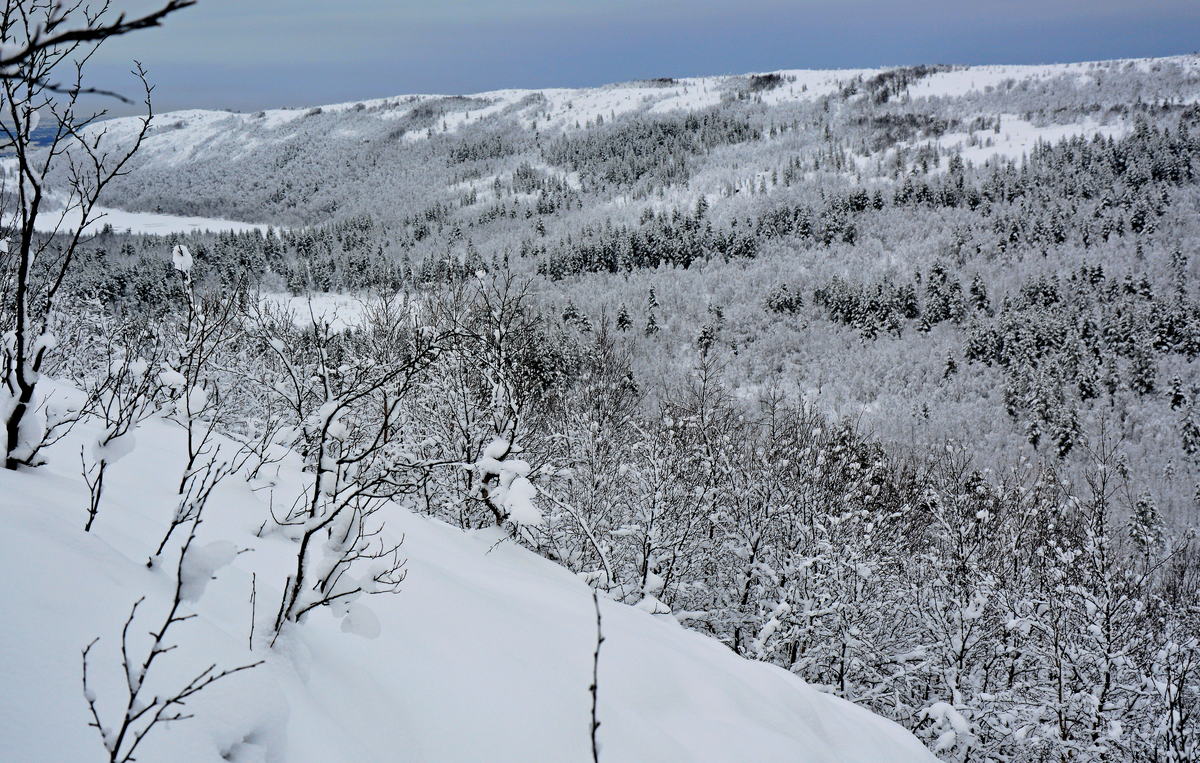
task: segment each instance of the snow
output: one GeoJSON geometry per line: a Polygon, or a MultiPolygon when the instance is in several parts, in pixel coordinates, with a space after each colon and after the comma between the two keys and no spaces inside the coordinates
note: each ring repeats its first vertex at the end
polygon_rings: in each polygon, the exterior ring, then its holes
{"type": "Polygon", "coordinates": [[[159,377],[159,381],[163,386],[175,391],[181,390],[186,386],[187,382],[186,378],[180,373],[171,369],[167,369],[160,372],[159,377]]]}
{"type": "Polygon", "coordinates": [[[381,633],[381,625],[376,615],[365,605],[356,602],[349,605],[347,614],[342,621],[341,628],[342,632],[351,633],[369,639],[378,638],[381,633]]]}
{"type": "MultiPolygon", "coordinates": [[[[1090,140],[1097,135],[1119,139],[1128,134],[1129,126],[1125,121],[1101,124],[1090,118],[1079,124],[1037,126],[1013,114],[1000,114],[1001,130],[999,134],[994,133],[991,129],[976,131],[977,145],[969,145],[971,133],[947,133],[935,142],[942,148],[958,152],[964,160],[979,165],[997,156],[1020,161],[1040,142],[1054,143],[1077,136],[1090,140]],[[986,145],[990,138],[992,145],[986,145]]],[[[944,171],[948,165],[944,160],[938,170],[944,171]]],[[[927,141],[916,141],[914,145],[927,141]]]]}
{"type": "Polygon", "coordinates": [[[949,750],[963,743],[971,742],[970,725],[966,718],[951,705],[945,702],[936,702],[928,708],[922,711],[923,715],[934,722],[935,727],[943,731],[939,735],[934,746],[936,752],[943,752],[949,750]]]}
{"type": "Polygon", "coordinates": [[[339,332],[359,325],[362,321],[365,297],[351,294],[322,293],[294,296],[288,294],[268,293],[261,295],[264,302],[282,306],[293,314],[297,325],[310,326],[314,317],[320,321],[329,323],[331,331],[339,332]]]}
{"type": "MultiPolygon", "coordinates": [[[[131,212],[113,208],[95,207],[93,220],[87,228],[88,232],[98,232],[105,225],[111,225],[114,230],[142,234],[157,234],[186,233],[204,231],[225,231],[244,232],[265,230],[266,225],[194,216],[182,216],[144,212],[131,212]]],[[[79,214],[67,216],[61,229],[73,229],[79,225],[79,214]]],[[[47,223],[57,219],[58,215],[39,216],[39,223],[47,223]]]]}
{"type": "MultiPolygon", "coordinates": [[[[295,570],[295,542],[279,532],[255,532],[306,478],[292,456],[281,464],[270,495],[233,475],[214,491],[184,565],[184,615],[197,615],[173,626],[146,678],[146,699],[171,694],[214,662],[218,671],[265,660],[265,664],[221,679],[187,702],[194,718],[155,728],[137,752],[139,760],[214,763],[224,760],[305,763],[383,760],[447,763],[485,761],[588,761],[595,618],[590,589],[572,573],[514,544],[498,529],[466,533],[391,505],[385,509],[387,541],[402,540],[407,574],[401,593],[362,597],[337,611],[320,608],[269,646],[271,626],[286,577],[295,570]]],[[[88,422],[46,452],[50,462],[40,469],[0,473],[0,573],[8,582],[5,625],[0,630],[0,736],[4,761],[95,761],[105,757],[82,692],[81,649],[99,636],[89,655],[89,686],[105,727],[120,725],[126,677],[120,663],[120,633],[134,602],[145,596],[130,630],[130,651],[140,659],[156,646],[148,632],[160,626],[173,600],[175,563],[186,533],[177,532],[153,570],[146,565],[173,515],[186,449],[183,428],[155,416],[137,429],[137,447],[106,472],[105,489],[92,533],[84,533],[89,493],[79,474],[78,450],[102,431],[88,422]]],[[[740,659],[714,640],[633,608],[602,599],[604,643],[599,669],[599,718],[602,761],[932,761],[932,756],[902,728],[817,691],[780,669],[740,659]]]]}
{"type": "MultiPolygon", "coordinates": [[[[98,233],[106,225],[111,225],[115,231],[139,234],[157,234],[161,235],[202,231],[232,231],[236,232],[263,231],[267,225],[196,216],[184,216],[145,212],[133,212],[97,205],[92,210],[91,219],[85,229],[86,233],[98,233]]],[[[51,195],[48,208],[42,211],[36,221],[36,227],[40,232],[68,231],[77,228],[81,219],[78,208],[63,210],[63,199],[51,195]]],[[[15,159],[11,157],[0,158],[0,170],[11,171],[15,166],[15,159]]]]}
{"type": "Polygon", "coordinates": [[[198,602],[216,571],[230,564],[237,557],[237,547],[229,541],[214,541],[203,546],[190,548],[183,560],[181,575],[180,597],[182,601],[198,602]]]}
{"type": "Polygon", "coordinates": [[[173,266],[177,270],[185,274],[190,273],[193,262],[189,249],[186,245],[176,245],[173,250],[172,255],[173,266]]]}
{"type": "MultiPolygon", "coordinates": [[[[437,101],[437,109],[452,109],[440,115],[431,131],[452,134],[501,114],[515,114],[526,129],[535,126],[542,135],[569,133],[626,114],[638,112],[660,113],[701,110],[715,106],[745,85],[751,75],[684,78],[661,83],[629,82],[590,88],[507,89],[467,95],[461,102],[443,95],[419,94],[319,106],[320,115],[335,115],[323,137],[333,141],[368,141],[392,120],[402,119],[420,105],[437,101]]],[[[230,159],[245,156],[262,146],[313,137],[294,123],[318,109],[275,109],[251,114],[220,111],[185,110],[156,115],[138,153],[138,166],[175,167],[217,156],[230,159]]],[[[1163,67],[1176,67],[1194,78],[1200,71],[1200,56],[1186,55],[1165,58],[1025,66],[957,66],[914,81],[908,87],[909,98],[957,97],[1003,87],[1009,82],[1044,82],[1060,77],[1075,77],[1082,87],[1096,82],[1109,72],[1130,67],[1146,72],[1163,67]]],[[[1016,159],[1039,138],[1052,140],[1073,134],[1119,134],[1127,128],[1119,123],[1108,125],[1085,124],[1035,128],[1013,116],[1000,136],[981,134],[980,139],[994,138],[994,146],[965,147],[968,135],[943,136],[942,145],[964,142],[964,158],[979,162],[997,154],[1016,159]]],[[[870,79],[888,68],[828,70],[776,70],[783,80],[780,86],[754,94],[767,108],[793,102],[808,102],[837,93],[857,78],[870,79]]],[[[162,234],[200,230],[261,230],[264,226],[251,223],[198,217],[184,217],[104,209],[105,218],[96,223],[94,230],[107,223],[119,230],[162,234]]],[[[88,133],[104,131],[109,139],[128,145],[141,125],[141,118],[127,117],[95,123],[88,133]]],[[[474,187],[484,202],[490,200],[491,177],[462,184],[462,188],[474,187]]],[[[413,129],[404,134],[405,141],[425,141],[428,131],[413,129]]],[[[1172,94],[1185,104],[1200,101],[1200,92],[1172,94]]],[[[578,188],[578,180],[556,169],[549,170],[578,188]]]]}
{"type": "Polygon", "coordinates": [[[93,462],[103,461],[108,465],[114,464],[131,453],[136,446],[136,436],[131,432],[109,439],[107,432],[102,432],[93,441],[91,451],[93,462]]]}
{"type": "Polygon", "coordinates": [[[511,446],[508,441],[501,439],[495,439],[484,449],[483,456],[484,459],[502,459],[510,452],[511,446]]]}
{"type": "Polygon", "coordinates": [[[506,476],[513,474],[512,472],[502,472],[501,481],[504,490],[503,505],[508,514],[509,519],[519,524],[535,526],[542,523],[543,517],[540,511],[533,502],[536,497],[536,489],[531,482],[523,477],[510,478],[508,485],[504,484],[506,476]]]}

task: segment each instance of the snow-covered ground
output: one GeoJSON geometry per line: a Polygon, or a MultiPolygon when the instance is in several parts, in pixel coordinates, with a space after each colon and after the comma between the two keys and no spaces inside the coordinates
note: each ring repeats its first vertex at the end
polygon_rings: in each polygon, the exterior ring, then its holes
{"type": "MultiPolygon", "coordinates": [[[[976,145],[969,145],[972,133],[947,133],[936,141],[939,147],[958,152],[965,161],[980,164],[996,156],[1019,160],[1030,152],[1039,142],[1054,143],[1077,136],[1091,140],[1095,135],[1120,139],[1129,131],[1129,125],[1124,122],[1100,124],[1090,119],[1078,124],[1037,126],[1015,115],[1004,114],[1000,116],[1001,126],[999,134],[989,130],[975,131],[974,136],[977,141],[976,145]]],[[[947,165],[944,161],[940,169],[945,169],[947,165]]]]}
{"type": "MultiPolygon", "coordinates": [[[[98,207],[93,210],[92,220],[85,229],[85,233],[97,233],[106,225],[111,225],[115,231],[139,234],[166,234],[210,231],[214,232],[229,231],[241,232],[250,231],[264,231],[267,226],[223,219],[172,215],[143,212],[131,212],[113,208],[98,207]]],[[[38,229],[47,232],[73,230],[80,224],[79,212],[75,210],[63,217],[60,211],[48,211],[40,215],[37,220],[38,229]]]]}
{"type": "MultiPolygon", "coordinates": [[[[567,571],[505,540],[500,530],[466,533],[393,506],[386,510],[386,536],[402,542],[408,573],[402,592],[359,599],[344,619],[320,609],[269,648],[269,634],[284,581],[295,564],[295,544],[278,533],[258,531],[301,485],[297,462],[287,459],[267,484],[230,476],[217,488],[192,548],[213,559],[232,556],[232,563],[218,570],[197,602],[182,605],[194,618],[173,626],[165,643],[179,647],[159,657],[146,678],[149,693],[170,694],[212,663],[220,670],[265,660],[262,666],[230,676],[194,696],[183,710],[196,717],[155,728],[138,751],[138,761],[272,763],[546,761],[590,761],[591,673],[597,626],[589,587],[567,571]]],[[[158,417],[139,428],[133,451],[110,467],[94,529],[84,533],[89,494],[79,474],[79,455],[97,435],[97,426],[81,426],[49,452],[49,463],[40,469],[0,473],[0,574],[7,584],[0,638],[0,759],[19,763],[106,760],[81,685],[81,649],[99,636],[89,656],[89,681],[103,723],[112,724],[123,710],[125,679],[120,660],[121,629],[134,602],[145,596],[129,634],[133,658],[141,660],[173,597],[173,563],[146,567],[175,507],[184,454],[182,429],[158,417]]],[[[601,599],[605,640],[598,670],[601,761],[639,761],[932,761],[932,756],[902,728],[847,703],[817,692],[781,669],[742,660],[715,641],[631,607],[601,599]]],[[[180,531],[168,545],[167,559],[178,553],[187,533],[180,531]]]]}
{"type": "Polygon", "coordinates": [[[298,325],[311,325],[314,318],[323,322],[328,322],[332,331],[337,332],[360,324],[364,308],[364,296],[349,294],[315,293],[307,295],[293,296],[289,294],[272,293],[263,295],[263,300],[285,308],[292,313],[298,325]]]}

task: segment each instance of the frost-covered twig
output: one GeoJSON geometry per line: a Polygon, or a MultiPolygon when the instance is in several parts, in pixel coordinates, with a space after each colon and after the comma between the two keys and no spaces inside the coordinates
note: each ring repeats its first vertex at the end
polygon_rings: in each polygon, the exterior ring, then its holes
{"type": "Polygon", "coordinates": [[[193,258],[187,246],[178,243],[172,250],[172,258],[186,306],[186,312],[180,323],[167,333],[171,351],[161,378],[165,387],[170,388],[174,398],[168,418],[186,430],[187,459],[178,492],[184,494],[200,460],[212,453],[212,439],[223,422],[223,391],[216,374],[214,362],[220,350],[236,336],[240,326],[235,319],[239,298],[244,292],[244,284],[238,284],[230,293],[212,298],[203,298],[197,295],[191,273],[193,258]]]}
{"type": "Polygon", "coordinates": [[[135,660],[130,651],[129,632],[144,598],[139,598],[133,605],[122,630],[121,643],[122,665],[125,676],[125,706],[118,725],[104,725],[97,707],[97,695],[88,683],[89,654],[100,638],[93,639],[82,651],[82,690],[93,720],[88,724],[99,732],[110,763],[133,763],[135,751],[148,734],[160,723],[191,718],[181,710],[188,699],[213,683],[235,673],[258,666],[262,661],[217,672],[215,663],[202,671],[182,688],[167,696],[156,695],[148,699],[143,692],[146,678],[159,656],[175,649],[175,645],[164,646],[170,627],[192,618],[193,614],[179,614],[182,602],[198,600],[208,580],[216,569],[231,560],[234,554],[208,548],[205,553],[189,556],[201,518],[198,510],[188,537],[182,548],[176,570],[174,595],[170,609],[158,629],[150,632],[152,643],[143,660],[135,660]]]}
{"type": "MultiPolygon", "coordinates": [[[[131,17],[121,12],[112,22],[101,19],[109,4],[104,3],[98,12],[84,7],[82,19],[72,19],[70,15],[79,9],[79,3],[46,2],[36,3],[9,3],[2,16],[5,29],[16,30],[23,27],[24,37],[11,41],[0,56],[0,79],[18,79],[25,63],[56,49],[74,50],[81,45],[97,45],[110,38],[161,25],[163,19],[170,14],[195,4],[196,0],[170,0],[158,8],[144,15],[131,17]],[[38,11],[44,11],[44,18],[34,19],[38,11]],[[17,20],[22,19],[26,22],[18,27],[17,20]]],[[[70,89],[48,82],[49,71],[31,81],[54,92],[78,93],[80,88],[70,89]]],[[[125,99],[105,91],[89,90],[81,92],[97,93],[125,99]]]]}
{"type": "Polygon", "coordinates": [[[251,615],[250,630],[248,640],[249,649],[252,651],[253,647],[256,613],[256,573],[252,573],[252,587],[250,600],[251,608],[251,615]]]}
{"type": "Polygon", "coordinates": [[[85,532],[90,532],[91,527],[98,513],[99,502],[103,491],[103,482],[105,467],[105,462],[102,460],[89,467],[85,455],[86,446],[81,446],[80,453],[83,479],[89,488],[90,495],[88,515],[88,519],[85,525],[85,532]]]}
{"type": "Polygon", "coordinates": [[[218,483],[229,473],[227,464],[219,460],[220,448],[218,446],[204,468],[186,474],[184,480],[185,490],[173,515],[168,529],[154,555],[149,561],[147,566],[153,567],[155,559],[159,557],[176,528],[196,519],[218,483]]]}
{"type": "Polygon", "coordinates": [[[89,466],[86,457],[86,447],[81,447],[82,474],[90,490],[89,517],[84,530],[89,532],[97,514],[102,493],[105,469],[132,451],[134,444],[133,431],[150,412],[157,384],[151,369],[151,363],[143,358],[128,360],[123,351],[110,347],[109,352],[112,357],[105,377],[88,390],[89,402],[87,409],[103,419],[105,428],[92,445],[93,463],[89,466]]]}

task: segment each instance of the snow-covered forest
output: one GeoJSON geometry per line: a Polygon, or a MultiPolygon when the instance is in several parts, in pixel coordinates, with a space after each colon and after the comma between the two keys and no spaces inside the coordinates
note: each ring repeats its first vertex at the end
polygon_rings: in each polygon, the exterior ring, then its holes
{"type": "Polygon", "coordinates": [[[4,74],[0,400],[8,468],[0,477],[0,567],[17,590],[0,633],[0,745],[14,744],[14,760],[256,760],[703,760],[1192,761],[1200,759],[1200,554],[1193,536],[1200,505],[1200,56],[1046,66],[931,66],[637,81],[590,89],[409,96],[255,113],[196,111],[89,121],[50,76],[63,48],[35,49],[28,32],[0,45],[4,74]]]}

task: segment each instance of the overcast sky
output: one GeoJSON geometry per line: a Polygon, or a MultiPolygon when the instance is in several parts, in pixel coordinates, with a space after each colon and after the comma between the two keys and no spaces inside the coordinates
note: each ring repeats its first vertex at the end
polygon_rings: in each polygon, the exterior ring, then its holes
{"type": "MultiPolygon", "coordinates": [[[[108,43],[92,66],[93,84],[130,91],[126,72],[136,58],[151,72],[156,111],[186,108],[227,108],[245,111],[286,106],[303,106],[413,93],[469,93],[504,88],[582,87],[647,77],[712,75],[791,68],[840,68],[935,63],[1045,63],[1192,53],[1200,46],[1200,3],[1195,0],[912,0],[571,0],[199,0],[198,4],[169,17],[164,28],[140,32],[108,43]]],[[[142,12],[159,4],[150,0],[113,0],[113,7],[142,12]]]]}

